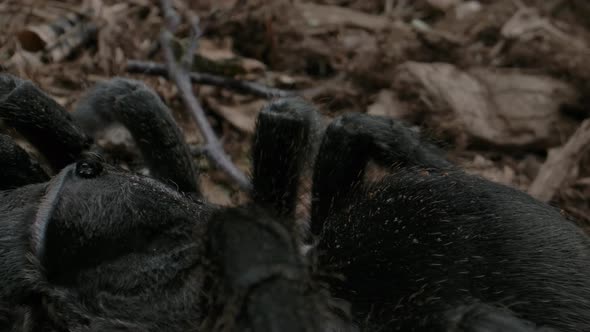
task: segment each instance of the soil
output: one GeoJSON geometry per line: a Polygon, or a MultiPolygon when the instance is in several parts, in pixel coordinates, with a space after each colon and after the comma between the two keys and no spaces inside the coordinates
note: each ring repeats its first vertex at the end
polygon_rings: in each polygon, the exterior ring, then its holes
{"type": "MultiPolygon", "coordinates": [[[[203,0],[173,2],[183,18],[175,36],[182,51],[190,30],[189,19],[198,16],[203,33],[193,60],[193,70],[300,92],[318,106],[327,119],[346,112],[363,112],[394,117],[412,124],[445,147],[450,158],[471,172],[526,191],[561,208],[590,231],[590,163],[588,126],[583,122],[590,114],[590,68],[585,62],[590,56],[590,4],[584,0],[491,0],[472,1],[450,0],[335,0],[313,1],[263,0],[203,0]]],[[[202,141],[196,126],[180,100],[175,85],[163,77],[127,72],[127,62],[134,59],[164,63],[158,37],[164,24],[159,7],[151,0],[98,0],[78,1],[4,0],[0,5],[0,66],[2,70],[34,81],[68,110],[72,110],[84,92],[98,81],[117,76],[131,77],[143,81],[156,90],[173,112],[189,143],[197,148],[202,141]],[[57,36],[44,36],[48,25],[55,25],[67,16],[70,24],[57,36]]],[[[235,164],[244,171],[248,171],[250,142],[256,114],[267,99],[223,87],[195,84],[194,91],[206,110],[209,120],[235,164]]],[[[242,197],[223,172],[213,169],[204,158],[196,158],[203,172],[202,181],[207,197],[220,204],[233,204],[242,197]]],[[[118,148],[133,145],[124,133],[111,133],[102,137],[100,143],[118,148]]],[[[130,157],[128,168],[135,167],[130,157]]]]}

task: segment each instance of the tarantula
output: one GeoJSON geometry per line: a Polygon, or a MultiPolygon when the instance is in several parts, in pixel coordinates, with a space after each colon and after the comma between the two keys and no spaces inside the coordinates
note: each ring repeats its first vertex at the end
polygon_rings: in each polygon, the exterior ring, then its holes
{"type": "Polygon", "coordinates": [[[3,330],[43,331],[359,331],[395,330],[460,331],[535,331],[555,328],[565,331],[590,330],[590,239],[554,209],[518,191],[465,173],[444,159],[440,151],[394,119],[352,114],[337,118],[323,132],[318,151],[314,154],[319,118],[313,107],[300,99],[278,99],[261,111],[254,136],[251,203],[235,208],[221,208],[203,200],[198,189],[198,175],[188,149],[166,106],[148,87],[136,81],[116,79],[98,85],[81,102],[75,117],[82,126],[90,127],[98,121],[121,121],[131,132],[151,172],[151,176],[137,175],[102,162],[92,141],[59,105],[30,83],[5,74],[0,77],[0,117],[40,151],[57,174],[51,177],[6,135],[0,136],[0,282],[0,323],[3,330]],[[301,232],[294,221],[300,179],[312,155],[316,155],[313,166],[312,202],[309,230],[301,232]],[[366,181],[364,173],[370,160],[391,174],[373,182],[366,181]],[[302,244],[310,242],[312,250],[302,250],[302,244]]]}

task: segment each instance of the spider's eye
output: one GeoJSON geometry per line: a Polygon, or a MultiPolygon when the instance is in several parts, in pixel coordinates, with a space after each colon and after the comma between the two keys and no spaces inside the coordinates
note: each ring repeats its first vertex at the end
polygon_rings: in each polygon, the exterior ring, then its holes
{"type": "Polygon", "coordinates": [[[83,178],[92,178],[96,177],[102,173],[103,167],[102,163],[95,159],[86,159],[77,162],[76,164],[75,171],[76,175],[83,178]]]}

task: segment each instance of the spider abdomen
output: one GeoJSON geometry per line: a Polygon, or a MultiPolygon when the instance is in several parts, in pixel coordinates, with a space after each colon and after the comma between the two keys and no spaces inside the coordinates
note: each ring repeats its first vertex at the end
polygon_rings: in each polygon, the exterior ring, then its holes
{"type": "Polygon", "coordinates": [[[328,217],[319,245],[321,264],[335,273],[343,275],[345,280],[335,288],[335,294],[350,301],[359,320],[364,315],[373,317],[374,324],[410,330],[419,327],[439,327],[449,308],[481,302],[508,308],[518,316],[544,326],[551,326],[567,331],[590,330],[590,288],[586,284],[590,269],[590,242],[580,229],[565,219],[557,210],[536,201],[522,192],[456,171],[427,173],[416,170],[399,170],[395,174],[355,195],[347,209],[328,217]]]}

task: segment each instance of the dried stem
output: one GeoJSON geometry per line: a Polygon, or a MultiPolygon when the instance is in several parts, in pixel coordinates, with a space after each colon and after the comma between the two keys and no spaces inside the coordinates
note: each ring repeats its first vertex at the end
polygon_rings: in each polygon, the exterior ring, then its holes
{"type": "Polygon", "coordinates": [[[182,63],[185,68],[192,68],[193,56],[199,45],[199,40],[202,35],[202,31],[199,26],[200,20],[198,16],[193,16],[195,17],[191,17],[191,35],[189,39],[189,43],[187,47],[181,63],[182,63]]]}
{"type": "MultiPolygon", "coordinates": [[[[190,68],[191,60],[186,60],[185,67],[182,67],[176,60],[171,45],[173,34],[179,24],[179,19],[171,4],[168,0],[161,0],[161,6],[168,27],[162,31],[160,38],[160,43],[166,60],[168,72],[168,77],[177,85],[181,98],[195,120],[205,140],[206,144],[204,148],[204,153],[215,166],[223,170],[245,190],[251,190],[250,180],[234,165],[229,157],[225,152],[219,140],[210,125],[203,109],[198,100],[195,96],[192,88],[191,81],[187,68],[190,68]]],[[[195,39],[200,37],[200,30],[197,24],[193,24],[193,31],[191,38],[195,39]]],[[[190,41],[188,49],[193,51],[197,44],[197,41],[190,41]]],[[[192,59],[192,53],[184,58],[187,59],[192,59]]]]}
{"type": "MultiPolygon", "coordinates": [[[[249,94],[258,97],[267,98],[293,96],[299,93],[296,91],[289,91],[271,87],[255,82],[244,81],[212,74],[195,72],[191,72],[189,75],[192,82],[197,84],[210,85],[228,89],[241,93],[249,94]]],[[[166,65],[154,62],[135,60],[128,60],[126,70],[131,73],[138,73],[150,75],[154,75],[168,77],[168,72],[166,65]]]]}

